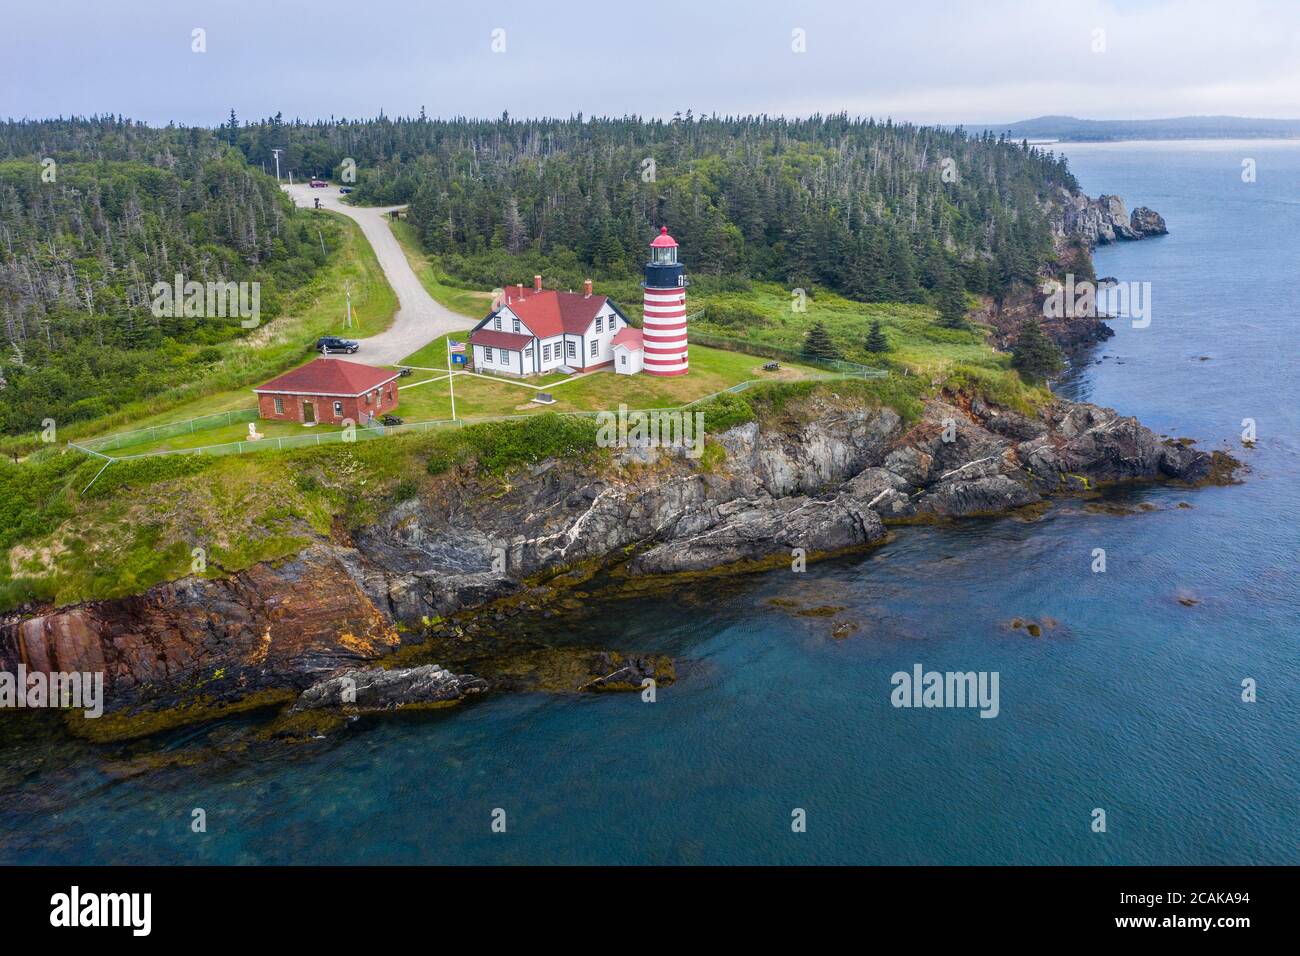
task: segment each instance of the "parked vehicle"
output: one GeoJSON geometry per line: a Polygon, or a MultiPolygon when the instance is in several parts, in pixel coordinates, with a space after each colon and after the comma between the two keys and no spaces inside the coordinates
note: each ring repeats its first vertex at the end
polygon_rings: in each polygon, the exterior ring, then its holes
{"type": "Polygon", "coordinates": [[[353,191],[352,187],[340,187],[339,194],[348,194],[353,191]]]}
{"type": "Polygon", "coordinates": [[[311,188],[324,188],[328,186],[327,182],[323,180],[315,178],[312,178],[309,184],[311,188]]]}
{"type": "Polygon", "coordinates": [[[317,339],[316,349],[323,354],[336,353],[356,353],[359,348],[359,343],[355,341],[333,336],[327,336],[317,339]]]}
{"type": "Polygon", "coordinates": [[[770,362],[763,365],[763,371],[775,371],[780,369],[779,363],[775,362],[770,362]]]}

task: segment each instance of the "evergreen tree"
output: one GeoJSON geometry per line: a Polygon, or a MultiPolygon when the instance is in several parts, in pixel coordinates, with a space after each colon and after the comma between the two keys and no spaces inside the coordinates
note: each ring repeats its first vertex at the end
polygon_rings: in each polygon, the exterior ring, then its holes
{"type": "Polygon", "coordinates": [[[1029,319],[1022,324],[1018,337],[1012,349],[1012,366],[1018,370],[1024,378],[1032,382],[1041,380],[1063,368],[1064,360],[1062,352],[1043,332],[1037,320],[1029,319]]]}
{"type": "Polygon", "coordinates": [[[965,319],[966,307],[964,287],[959,273],[954,269],[947,269],[943,277],[938,291],[937,304],[939,315],[938,324],[944,328],[963,329],[967,327],[965,319]]]}
{"type": "Polygon", "coordinates": [[[803,347],[803,355],[812,358],[832,360],[842,358],[841,354],[835,345],[824,325],[819,321],[813,323],[806,335],[803,347]]]}
{"type": "Polygon", "coordinates": [[[873,353],[883,353],[890,350],[890,346],[888,341],[883,332],[879,321],[873,321],[865,344],[866,350],[873,353]]]}

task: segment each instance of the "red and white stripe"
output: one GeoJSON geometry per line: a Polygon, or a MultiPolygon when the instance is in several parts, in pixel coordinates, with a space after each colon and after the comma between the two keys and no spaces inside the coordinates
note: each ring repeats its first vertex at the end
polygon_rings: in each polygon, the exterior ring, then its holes
{"type": "Polygon", "coordinates": [[[679,287],[660,289],[646,287],[643,294],[643,352],[644,370],[646,374],[664,376],[686,374],[688,370],[688,345],[685,300],[685,290],[679,287]]]}

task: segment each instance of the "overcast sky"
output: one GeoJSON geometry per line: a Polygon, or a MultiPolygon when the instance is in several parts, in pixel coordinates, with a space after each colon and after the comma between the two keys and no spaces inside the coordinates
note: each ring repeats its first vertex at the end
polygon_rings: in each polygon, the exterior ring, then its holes
{"type": "Polygon", "coordinates": [[[118,113],[153,123],[217,124],[234,108],[246,120],[275,114],[301,118],[417,114],[422,105],[431,116],[626,114],[670,116],[676,111],[801,115],[837,111],[926,122],[1005,122],[1051,113],[1108,119],[1219,113],[1252,116],[1300,118],[1300,1],[1176,0],[829,0],[802,2],[763,0],[533,0],[526,2],[419,0],[32,0],[7,4],[0,27],[0,118],[118,113]],[[205,30],[206,52],[192,52],[194,29],[205,30]],[[795,52],[795,30],[802,30],[806,52],[795,52]]]}

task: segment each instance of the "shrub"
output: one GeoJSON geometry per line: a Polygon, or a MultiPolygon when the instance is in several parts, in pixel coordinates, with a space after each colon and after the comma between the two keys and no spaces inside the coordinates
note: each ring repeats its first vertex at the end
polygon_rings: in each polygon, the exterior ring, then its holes
{"type": "Polygon", "coordinates": [[[429,455],[427,469],[432,474],[440,474],[454,466],[475,459],[482,472],[499,474],[520,465],[537,463],[548,458],[571,457],[596,450],[597,427],[594,419],[550,413],[545,413],[518,420],[486,422],[439,435],[429,455]]]}
{"type": "Polygon", "coordinates": [[[704,320],[717,327],[729,329],[740,329],[755,328],[770,325],[771,321],[765,313],[752,306],[743,303],[709,303],[704,310],[704,320]]]}

